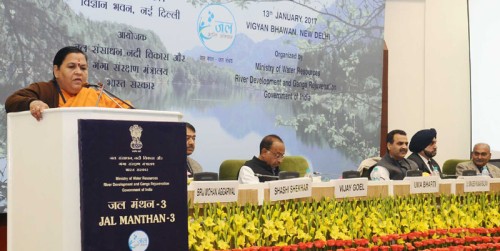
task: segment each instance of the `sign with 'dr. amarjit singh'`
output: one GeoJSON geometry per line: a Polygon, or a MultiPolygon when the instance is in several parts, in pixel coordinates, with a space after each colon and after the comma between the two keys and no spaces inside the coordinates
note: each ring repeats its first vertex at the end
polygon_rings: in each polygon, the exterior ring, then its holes
{"type": "Polygon", "coordinates": [[[368,179],[366,178],[354,178],[352,179],[344,179],[336,180],[335,183],[335,196],[336,198],[359,197],[363,197],[367,196],[368,179]]]}

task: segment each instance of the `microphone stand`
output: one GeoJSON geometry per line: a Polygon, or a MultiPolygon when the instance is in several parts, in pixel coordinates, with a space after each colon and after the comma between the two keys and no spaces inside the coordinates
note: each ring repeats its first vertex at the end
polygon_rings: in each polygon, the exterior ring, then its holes
{"type": "Polygon", "coordinates": [[[267,175],[255,173],[254,175],[257,177],[262,177],[275,179],[279,179],[279,176],[267,175]]]}
{"type": "Polygon", "coordinates": [[[95,87],[100,88],[100,93],[97,102],[96,107],[99,102],[101,98],[102,94],[103,94],[109,98],[117,105],[121,108],[125,108],[117,102],[116,102],[115,98],[116,99],[125,104],[131,109],[136,109],[136,108],[127,102],[113,94],[104,88],[104,86],[100,81],[97,85],[93,84],[88,84],[85,86],[90,87],[95,87]]]}
{"type": "MultiPolygon", "coordinates": [[[[104,92],[104,86],[102,83],[99,88],[99,94],[98,98],[96,102],[96,105],[94,106],[98,107],[98,105],[101,99],[102,95],[104,92]]],[[[120,107],[122,108],[121,105],[120,107]]]]}

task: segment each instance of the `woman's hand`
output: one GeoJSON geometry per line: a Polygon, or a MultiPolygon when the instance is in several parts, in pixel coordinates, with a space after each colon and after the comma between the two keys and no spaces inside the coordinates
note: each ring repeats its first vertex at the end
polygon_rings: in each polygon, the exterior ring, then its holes
{"type": "Polygon", "coordinates": [[[35,100],[30,103],[30,111],[32,116],[39,121],[42,119],[42,112],[46,109],[50,107],[45,103],[44,102],[39,100],[35,100]]]}

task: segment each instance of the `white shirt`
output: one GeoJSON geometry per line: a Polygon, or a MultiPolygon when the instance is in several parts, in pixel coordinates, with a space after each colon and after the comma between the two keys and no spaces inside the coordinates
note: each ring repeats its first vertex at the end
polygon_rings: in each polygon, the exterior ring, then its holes
{"type": "Polygon", "coordinates": [[[431,166],[429,166],[429,159],[427,159],[421,155],[419,154],[417,154],[423,161],[425,164],[430,174],[431,172],[431,174],[434,173],[433,167],[431,166]]]}
{"type": "Polygon", "coordinates": [[[370,179],[373,180],[390,180],[390,176],[389,171],[385,167],[377,165],[372,171],[370,174],[370,179]]]}
{"type": "Polygon", "coordinates": [[[255,174],[253,170],[250,167],[246,166],[242,166],[239,172],[238,178],[238,182],[241,184],[258,184],[259,182],[259,178],[255,176],[255,174]]]}

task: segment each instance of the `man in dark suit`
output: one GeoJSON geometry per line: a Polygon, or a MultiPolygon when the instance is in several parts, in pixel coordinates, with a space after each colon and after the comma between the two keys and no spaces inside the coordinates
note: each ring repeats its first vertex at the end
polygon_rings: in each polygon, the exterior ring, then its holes
{"type": "Polygon", "coordinates": [[[370,180],[403,180],[406,176],[408,171],[413,170],[417,170],[418,168],[415,162],[411,160],[405,158],[408,151],[408,140],[405,131],[396,129],[389,132],[386,139],[387,143],[387,153],[378,161],[376,165],[370,168],[369,174],[370,180]]]}
{"type": "Polygon", "coordinates": [[[197,161],[190,157],[189,156],[193,153],[195,149],[196,135],[196,131],[193,125],[187,122],[186,123],[186,137],[187,159],[187,175],[188,179],[193,177],[195,173],[203,172],[203,170],[201,166],[197,161]]]}
{"type": "Polygon", "coordinates": [[[441,175],[441,169],[439,165],[433,158],[437,153],[437,134],[436,129],[432,128],[430,129],[424,129],[419,131],[413,135],[410,142],[409,149],[412,153],[408,158],[412,160],[417,163],[419,170],[420,170],[431,175],[441,175]]]}

